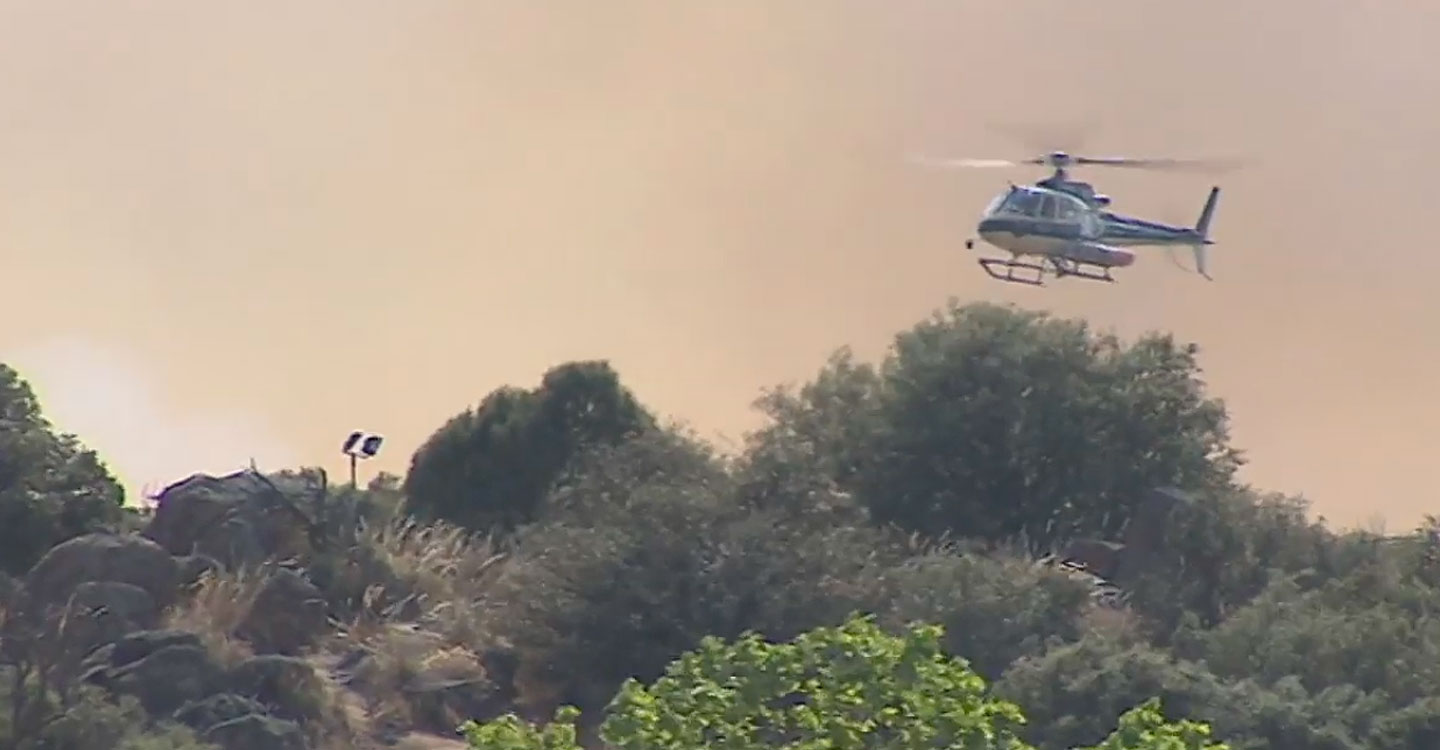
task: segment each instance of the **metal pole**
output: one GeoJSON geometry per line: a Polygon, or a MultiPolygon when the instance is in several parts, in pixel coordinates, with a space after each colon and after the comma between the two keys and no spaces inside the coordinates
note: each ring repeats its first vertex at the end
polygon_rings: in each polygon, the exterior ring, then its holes
{"type": "Polygon", "coordinates": [[[353,489],[358,489],[357,478],[357,468],[358,458],[353,452],[349,456],[350,480],[353,489]]]}

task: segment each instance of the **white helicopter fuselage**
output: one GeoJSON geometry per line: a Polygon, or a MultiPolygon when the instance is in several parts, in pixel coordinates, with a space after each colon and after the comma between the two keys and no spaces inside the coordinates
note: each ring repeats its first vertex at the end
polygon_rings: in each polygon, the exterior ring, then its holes
{"type": "Polygon", "coordinates": [[[977,226],[977,234],[986,243],[1008,252],[1014,257],[1037,256],[1064,258],[1105,267],[1127,266],[1134,262],[1133,254],[1105,241],[1106,222],[1103,216],[1080,199],[1065,192],[1034,186],[1012,186],[1007,192],[993,200],[977,226]]]}
{"type": "Polygon", "coordinates": [[[986,209],[977,227],[977,234],[984,242],[1011,254],[1013,259],[1037,255],[1055,267],[1059,273],[1074,275],[1081,265],[1101,268],[1102,278],[1109,280],[1108,269],[1133,265],[1135,255],[1123,247],[1188,245],[1196,250],[1198,271],[1204,273],[1202,248],[1211,243],[1205,235],[1218,191],[1214,189],[1196,228],[1176,226],[1118,215],[1095,207],[1071,193],[1046,186],[1012,186],[1006,192],[996,197],[986,209]]]}

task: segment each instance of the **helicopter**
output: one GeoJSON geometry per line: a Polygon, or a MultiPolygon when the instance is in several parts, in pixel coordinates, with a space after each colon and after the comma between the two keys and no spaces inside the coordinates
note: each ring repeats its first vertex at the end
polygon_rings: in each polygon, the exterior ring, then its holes
{"type": "MultiPolygon", "coordinates": [[[[1030,185],[1010,184],[1007,190],[993,198],[984,210],[976,228],[980,240],[1010,254],[1009,258],[983,257],[978,262],[988,275],[1001,281],[1042,286],[1046,275],[1115,282],[1111,270],[1132,265],[1136,255],[1124,248],[1139,246],[1189,247],[1193,254],[1197,274],[1213,281],[1207,270],[1207,248],[1215,243],[1208,234],[1221,188],[1213,186],[1194,226],[1185,227],[1118,214],[1108,210],[1112,198],[1096,192],[1092,184],[1070,178],[1068,169],[1080,165],[1156,169],[1179,167],[1202,162],[1189,160],[1075,156],[1063,151],[1053,151],[1042,156],[1018,161],[990,159],[923,160],[931,165],[943,167],[1008,167],[1035,165],[1052,167],[1054,173],[1030,185]]],[[[975,238],[965,240],[966,249],[975,249],[975,238]]]]}

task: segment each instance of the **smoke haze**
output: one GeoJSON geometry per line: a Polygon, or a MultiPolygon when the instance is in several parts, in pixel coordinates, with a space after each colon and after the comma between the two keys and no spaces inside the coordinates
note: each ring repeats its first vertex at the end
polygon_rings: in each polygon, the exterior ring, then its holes
{"type": "Polygon", "coordinates": [[[128,358],[122,353],[83,341],[55,339],[40,346],[11,353],[6,359],[32,383],[51,422],[64,431],[76,434],[89,446],[96,447],[125,484],[131,500],[194,472],[228,473],[255,461],[257,466],[277,468],[294,465],[304,454],[289,449],[285,436],[269,428],[263,416],[197,408],[178,412],[155,387],[158,375],[143,363],[128,358]]]}
{"type": "MultiPolygon", "coordinates": [[[[687,4],[660,0],[583,3],[455,0],[276,3],[2,1],[0,12],[0,357],[34,380],[54,418],[103,453],[132,483],[166,480],[206,466],[239,467],[250,459],[344,467],[337,447],[351,428],[381,431],[390,439],[371,470],[403,471],[413,448],[445,419],[503,383],[532,386],[545,368],[569,358],[609,357],[645,403],[731,441],[758,423],[748,404],[764,385],[806,378],[841,344],[876,358],[894,335],[953,296],[1045,307],[1128,335],[1159,328],[1200,344],[1210,387],[1226,400],[1257,486],[1307,494],[1332,521],[1360,524],[1380,511],[1399,529],[1435,506],[1424,468],[1440,424],[1440,405],[1427,388],[1440,376],[1440,304],[1431,290],[1440,262],[1423,224],[1433,192],[1423,180],[1440,166],[1440,69],[1424,51],[1440,27],[1440,7],[1345,0],[1066,3],[1055,0],[687,4]],[[1034,180],[1041,172],[930,173],[907,165],[906,154],[1025,157],[1038,146],[1145,155],[1250,157],[1250,168],[1222,178],[1209,283],[1177,270],[1164,251],[1145,252],[1115,286],[1063,282],[1041,290],[1002,288],[984,276],[962,244],[984,203],[1009,180],[1034,180]],[[1051,132],[1048,142],[1025,140],[1014,125],[1051,132]]],[[[1191,224],[1210,184],[1205,176],[1085,171],[1122,211],[1191,224]]]]}

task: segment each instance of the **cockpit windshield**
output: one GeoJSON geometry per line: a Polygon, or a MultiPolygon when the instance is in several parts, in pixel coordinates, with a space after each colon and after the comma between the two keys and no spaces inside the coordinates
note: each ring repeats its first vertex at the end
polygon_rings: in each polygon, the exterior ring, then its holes
{"type": "Polygon", "coordinates": [[[987,216],[1019,216],[1037,219],[1071,222],[1078,221],[1086,209],[1084,203],[1077,198],[1063,193],[1014,185],[1008,193],[995,199],[987,209],[987,216]]]}

